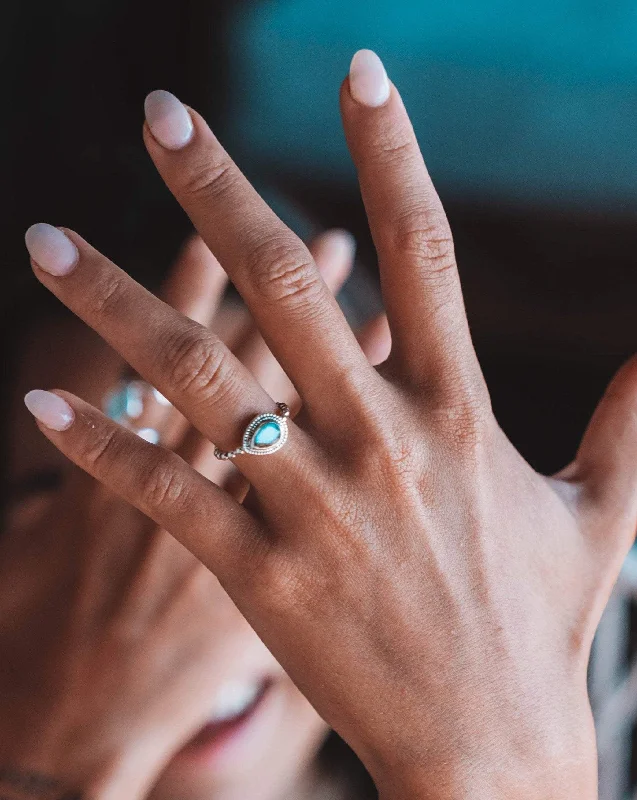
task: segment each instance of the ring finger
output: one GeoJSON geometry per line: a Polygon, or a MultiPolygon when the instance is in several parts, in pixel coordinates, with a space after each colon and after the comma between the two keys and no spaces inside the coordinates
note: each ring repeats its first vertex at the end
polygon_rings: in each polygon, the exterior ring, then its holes
{"type": "MultiPolygon", "coordinates": [[[[233,352],[270,396],[284,401],[295,411],[300,407],[300,401],[293,385],[269,349],[255,325],[238,325],[247,332],[233,352]]],[[[355,247],[354,238],[344,230],[329,230],[314,238],[308,247],[328,289],[336,296],[349,276],[353,266],[355,247]]],[[[248,486],[228,461],[219,461],[213,457],[213,446],[195,430],[190,430],[179,452],[184,459],[210,480],[225,488],[236,497],[243,497],[248,486]]],[[[249,314],[245,311],[246,319],[250,322],[249,314]]]]}

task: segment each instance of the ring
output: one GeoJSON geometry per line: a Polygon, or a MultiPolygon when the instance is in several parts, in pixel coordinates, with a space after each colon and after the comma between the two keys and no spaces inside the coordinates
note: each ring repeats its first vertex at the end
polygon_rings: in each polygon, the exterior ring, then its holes
{"type": "Polygon", "coordinates": [[[290,411],[286,403],[280,402],[277,405],[278,413],[268,413],[258,415],[249,423],[244,432],[241,447],[231,451],[224,451],[215,447],[214,456],[220,460],[228,460],[243,454],[258,455],[267,455],[276,452],[286,443],[288,436],[288,420],[290,416],[290,411]]]}
{"type": "Polygon", "coordinates": [[[103,402],[103,409],[105,414],[114,421],[133,431],[144,440],[156,445],[160,440],[160,434],[155,428],[149,427],[136,428],[135,423],[142,415],[146,409],[147,400],[152,399],[161,406],[168,407],[171,403],[160,392],[145,381],[135,379],[120,381],[113,390],[107,393],[103,402]]]}

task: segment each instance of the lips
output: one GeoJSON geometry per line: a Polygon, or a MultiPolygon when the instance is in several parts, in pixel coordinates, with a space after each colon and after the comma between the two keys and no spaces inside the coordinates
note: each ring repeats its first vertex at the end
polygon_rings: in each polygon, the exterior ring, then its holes
{"type": "Polygon", "coordinates": [[[230,681],[223,684],[218,692],[210,720],[186,746],[182,751],[183,755],[211,757],[246,729],[257,714],[272,686],[272,680],[249,682],[230,681]]]}

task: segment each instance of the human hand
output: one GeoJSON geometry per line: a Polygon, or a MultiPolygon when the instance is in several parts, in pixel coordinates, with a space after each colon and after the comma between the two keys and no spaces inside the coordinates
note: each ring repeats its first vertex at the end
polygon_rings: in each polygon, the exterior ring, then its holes
{"type": "MultiPolygon", "coordinates": [[[[265,678],[264,691],[280,681],[281,668],[230,604],[214,576],[172,537],[83,473],[76,471],[56,478],[56,491],[36,492],[15,499],[0,544],[0,795],[13,798],[19,787],[30,785],[37,797],[59,796],[63,786],[77,788],[88,798],[135,798],[144,796],[165,765],[192,736],[208,729],[221,713],[228,722],[228,677],[239,690],[265,678]]],[[[260,382],[294,404],[291,386],[243,312],[216,312],[227,278],[200,238],[189,240],[165,287],[163,297],[188,317],[215,327],[260,382]]],[[[230,465],[214,459],[212,446],[193,431],[175,409],[155,402],[149,394],[141,415],[134,418],[135,429],[159,430],[162,443],[174,448],[198,471],[241,495],[244,489],[231,474],[230,465]]],[[[63,364],[65,347],[74,353],[64,376],[92,399],[101,397],[116,382],[126,367],[115,353],[83,347],[89,332],[57,330],[58,368],[63,364]]],[[[342,234],[330,231],[316,239],[311,247],[332,290],[337,290],[351,268],[352,246],[342,234]]],[[[32,453],[17,473],[27,477],[44,467],[49,475],[52,465],[32,453]]],[[[379,346],[378,339],[366,334],[365,347],[379,346]]]]}
{"type": "MultiPolygon", "coordinates": [[[[370,367],[325,286],[308,251],[258,197],[199,116],[166,93],[148,99],[145,144],[164,179],[239,289],[267,342],[300,393],[304,407],[290,427],[289,442],[270,459],[240,455],[235,462],[253,486],[244,508],[176,457],[128,435],[79,398],[59,390],[40,417],[41,430],[64,454],[170,531],[213,571],[258,633],[322,715],[354,748],[374,777],[383,797],[458,798],[593,798],[596,794],[594,733],[586,689],[586,669],[594,631],[624,557],[633,540],[637,515],[637,361],[622,369],[602,401],[572,465],[554,478],[537,474],[514,449],[496,423],[468,330],[448,223],[428,175],[400,97],[374,56],[357,55],[341,94],[343,118],[380,261],[382,286],[393,342],[391,356],[377,371],[370,367]]],[[[274,402],[217,338],[159,302],[73,232],[39,228],[27,237],[37,278],[165,394],[206,438],[231,451],[243,428],[256,413],[274,412],[274,402]]]]}

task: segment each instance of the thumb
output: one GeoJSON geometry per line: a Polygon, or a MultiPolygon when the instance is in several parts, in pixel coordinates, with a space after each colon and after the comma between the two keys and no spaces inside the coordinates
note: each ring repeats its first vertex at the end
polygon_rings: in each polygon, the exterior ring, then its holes
{"type": "Polygon", "coordinates": [[[634,539],[637,522],[637,356],[633,356],[618,372],[607,389],[592,418],[579,449],[575,465],[575,477],[583,488],[582,498],[587,510],[606,523],[599,528],[608,536],[609,527],[616,531],[628,548],[634,539]]]}

